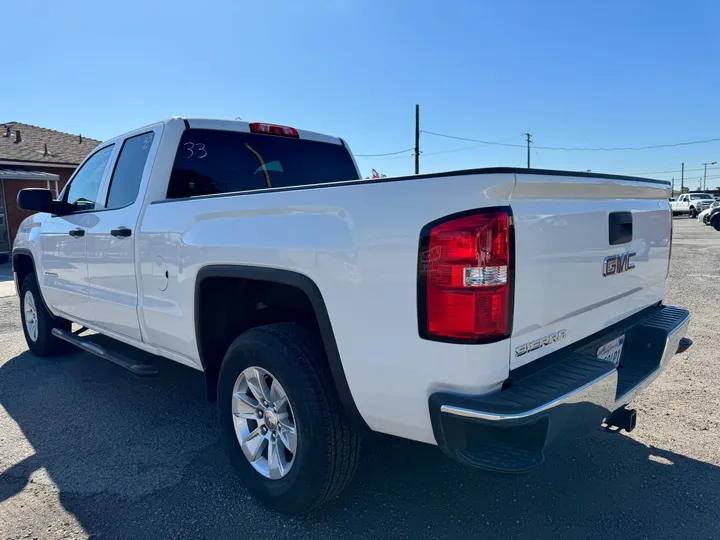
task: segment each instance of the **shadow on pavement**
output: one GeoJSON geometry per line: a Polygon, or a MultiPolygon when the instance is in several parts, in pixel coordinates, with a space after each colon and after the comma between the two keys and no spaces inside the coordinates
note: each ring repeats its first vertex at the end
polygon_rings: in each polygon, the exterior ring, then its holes
{"type": "Polygon", "coordinates": [[[368,438],[364,458],[353,485],[345,496],[308,517],[286,517],[269,512],[252,500],[235,476],[218,442],[214,407],[205,401],[203,374],[169,362],[162,362],[160,378],[140,379],[89,355],[77,354],[56,359],[41,359],[24,352],[0,367],[0,402],[22,431],[35,454],[19,456],[0,476],[0,502],[22,491],[31,475],[45,470],[58,489],[61,503],[91,535],[101,538],[335,538],[364,537],[386,538],[450,537],[517,538],[720,538],[720,468],[657,448],[649,448],[624,435],[595,431],[587,438],[573,444],[530,475],[509,477],[494,476],[461,467],[443,457],[437,448],[383,436],[368,438]]]}

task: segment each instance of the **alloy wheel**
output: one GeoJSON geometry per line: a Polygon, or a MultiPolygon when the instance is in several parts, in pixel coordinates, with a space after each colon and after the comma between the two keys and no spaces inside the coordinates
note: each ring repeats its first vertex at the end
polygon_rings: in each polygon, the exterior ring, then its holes
{"type": "Polygon", "coordinates": [[[26,330],[28,335],[33,342],[36,342],[38,338],[38,327],[39,323],[37,314],[37,310],[34,296],[30,290],[25,292],[23,306],[26,330]]]}
{"type": "Polygon", "coordinates": [[[292,407],[280,382],[268,371],[259,367],[247,367],[237,378],[233,389],[232,404],[232,411],[236,435],[244,456],[257,472],[267,478],[276,479],[284,477],[292,468],[297,451],[297,431],[292,407]]]}

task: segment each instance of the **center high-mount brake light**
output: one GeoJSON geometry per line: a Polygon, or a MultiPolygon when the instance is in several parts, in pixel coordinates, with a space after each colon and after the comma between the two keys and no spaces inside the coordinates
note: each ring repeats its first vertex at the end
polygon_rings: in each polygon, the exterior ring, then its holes
{"type": "Polygon", "coordinates": [[[285,126],[262,123],[249,123],[250,131],[254,133],[260,133],[267,134],[290,137],[299,138],[298,131],[294,128],[285,126]]]}
{"type": "Polygon", "coordinates": [[[473,343],[490,341],[504,338],[510,334],[512,262],[509,208],[493,208],[446,218],[441,221],[431,223],[424,228],[421,243],[419,275],[419,306],[420,336],[428,339],[473,343]]]}

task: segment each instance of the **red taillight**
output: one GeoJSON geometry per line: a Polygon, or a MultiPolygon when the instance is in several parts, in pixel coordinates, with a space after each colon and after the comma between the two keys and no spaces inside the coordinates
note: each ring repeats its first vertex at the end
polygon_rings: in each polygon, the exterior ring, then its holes
{"type": "Polygon", "coordinates": [[[509,335],[510,327],[511,248],[510,241],[510,217],[508,211],[492,209],[430,225],[421,247],[420,274],[421,282],[420,300],[420,332],[423,337],[465,341],[469,342],[501,338],[509,335]]]}
{"type": "Polygon", "coordinates": [[[272,134],[274,135],[299,138],[299,134],[295,128],[279,125],[275,125],[263,123],[249,123],[250,131],[254,133],[272,134]]]}

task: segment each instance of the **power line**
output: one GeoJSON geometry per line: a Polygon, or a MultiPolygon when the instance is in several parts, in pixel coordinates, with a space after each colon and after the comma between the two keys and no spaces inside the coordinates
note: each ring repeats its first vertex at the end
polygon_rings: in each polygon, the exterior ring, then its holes
{"type": "Polygon", "coordinates": [[[513,137],[508,137],[495,141],[485,142],[464,147],[445,150],[425,153],[424,151],[422,154],[424,156],[431,156],[452,153],[474,149],[484,146],[487,144],[500,144],[504,142],[509,140],[516,139],[518,136],[511,136],[513,137]]]}
{"type": "Polygon", "coordinates": [[[560,147],[551,147],[535,146],[536,149],[570,151],[639,151],[651,149],[655,149],[684,146],[714,142],[720,141],[720,138],[714,138],[712,139],[683,142],[668,144],[650,145],[639,147],[623,147],[601,148],[582,148],[560,147]]]}
{"type": "MultiPolygon", "coordinates": [[[[439,151],[431,152],[421,152],[422,157],[427,157],[470,150],[485,146],[484,144],[478,144],[470,146],[439,151]]],[[[414,158],[414,153],[412,154],[395,156],[393,157],[383,157],[377,158],[380,160],[386,160],[414,158]]],[[[369,156],[359,155],[355,154],[355,157],[367,157],[369,156]]]]}
{"type": "Polygon", "coordinates": [[[443,154],[452,153],[478,148],[485,145],[480,144],[476,144],[471,146],[465,147],[446,150],[426,153],[422,153],[424,157],[443,154]]]}
{"type": "Polygon", "coordinates": [[[381,157],[362,157],[354,156],[359,158],[360,159],[371,159],[380,161],[393,160],[403,159],[414,158],[414,154],[409,154],[405,155],[400,155],[381,157]]]}
{"type": "MultiPolygon", "coordinates": [[[[536,149],[558,151],[635,151],[692,145],[701,144],[720,141],[720,138],[712,138],[703,140],[689,141],[674,143],[642,146],[640,147],[600,147],[596,148],[584,147],[560,147],[542,146],[532,145],[536,149]]],[[[496,145],[525,148],[525,145],[508,143],[493,142],[450,135],[422,130],[422,132],[428,134],[440,137],[492,145],[496,145]]]]}
{"type": "MultiPolygon", "coordinates": [[[[630,174],[640,175],[663,174],[668,174],[682,172],[683,169],[679,169],[675,170],[658,171],[642,172],[635,172],[630,174]]],[[[702,168],[692,168],[694,169],[685,168],[684,171],[700,171],[705,170],[702,168]]],[[[708,167],[708,170],[715,170],[720,169],[720,167],[708,167]]]]}
{"type": "MultiPolygon", "coordinates": [[[[684,181],[684,185],[687,186],[689,182],[693,182],[698,181],[702,183],[703,181],[703,176],[697,176],[695,177],[685,177],[684,181]]],[[[720,175],[708,175],[707,180],[714,179],[720,178],[720,175]]]]}
{"type": "Polygon", "coordinates": [[[422,130],[420,131],[424,133],[436,136],[465,141],[478,143],[488,145],[495,145],[513,147],[525,148],[525,144],[518,144],[488,141],[481,140],[461,137],[443,134],[422,130]]]}
{"type": "Polygon", "coordinates": [[[384,153],[374,154],[354,154],[355,157],[375,157],[388,156],[400,154],[408,152],[413,151],[413,148],[409,148],[400,151],[384,153]]]}
{"type": "MultiPolygon", "coordinates": [[[[458,152],[474,149],[490,144],[500,145],[505,141],[516,138],[516,136],[503,138],[497,141],[490,141],[459,148],[430,152],[421,152],[421,156],[425,157],[458,152]]],[[[353,154],[357,158],[369,158],[379,156],[396,156],[394,157],[383,157],[383,159],[401,159],[414,157],[414,153],[403,156],[398,156],[395,154],[400,154],[406,152],[411,152],[415,149],[411,148],[403,151],[381,154],[353,154]]],[[[517,145],[523,147],[525,145],[517,145]]]]}

